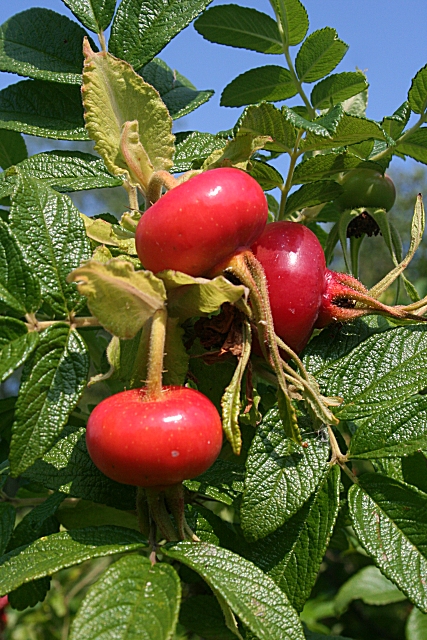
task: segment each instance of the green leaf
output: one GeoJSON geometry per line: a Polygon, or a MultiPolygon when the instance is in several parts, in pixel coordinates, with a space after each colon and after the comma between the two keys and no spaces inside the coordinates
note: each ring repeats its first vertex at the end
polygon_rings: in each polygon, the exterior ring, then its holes
{"type": "Polygon", "coordinates": [[[82,24],[91,31],[98,33],[107,29],[113,17],[116,5],[116,0],[63,0],[64,4],[68,7],[82,24]]]}
{"type": "Polygon", "coordinates": [[[396,480],[375,474],[365,474],[360,477],[359,484],[352,487],[349,493],[349,504],[353,527],[360,542],[387,578],[396,584],[411,601],[424,612],[427,612],[427,586],[424,579],[427,569],[427,495],[396,480]]]}
{"type": "MultiPolygon", "coordinates": [[[[123,228],[123,226],[119,225],[114,217],[115,223],[108,222],[102,218],[88,217],[81,213],[81,216],[84,222],[87,236],[91,239],[103,245],[112,246],[119,248],[120,252],[136,256],[135,235],[134,233],[123,228]]],[[[105,264],[109,260],[101,261],[95,257],[94,261],[105,264]]]]}
{"type": "Polygon", "coordinates": [[[110,526],[74,530],[70,532],[61,532],[44,537],[27,546],[19,548],[1,557],[0,576],[0,593],[5,594],[23,584],[44,576],[50,575],[58,570],[78,564],[90,559],[136,550],[146,546],[146,540],[140,533],[133,530],[110,526]]]}
{"type": "Polygon", "coordinates": [[[298,93],[288,69],[274,65],[267,65],[265,66],[252,69],[240,75],[225,87],[222,93],[220,103],[221,106],[235,107],[251,104],[255,104],[264,100],[273,102],[281,101],[292,97],[298,93]]]}
{"type": "Polygon", "coordinates": [[[193,632],[207,640],[236,640],[236,635],[226,627],[224,615],[216,598],[208,595],[196,595],[183,601],[180,611],[179,620],[182,625],[193,632]]]}
{"type": "Polygon", "coordinates": [[[47,497],[45,501],[35,507],[20,520],[13,533],[9,542],[7,550],[9,551],[18,547],[28,545],[40,537],[56,533],[59,528],[59,524],[57,520],[53,518],[59,506],[66,496],[62,493],[56,492],[47,497]]]}
{"type": "Polygon", "coordinates": [[[411,612],[407,620],[405,632],[407,632],[405,636],[406,640],[424,640],[427,636],[427,615],[423,613],[418,609],[414,607],[411,612]]]}
{"type": "Polygon", "coordinates": [[[95,148],[103,158],[108,170],[114,175],[124,175],[135,185],[140,184],[145,190],[153,171],[171,169],[174,149],[173,142],[174,138],[171,132],[172,121],[164,103],[155,89],[136,74],[129,64],[112,56],[106,52],[94,53],[86,40],[84,45],[85,63],[82,88],[86,127],[90,136],[95,142],[95,148]]]}
{"type": "Polygon", "coordinates": [[[266,143],[265,147],[267,150],[279,152],[291,152],[296,142],[296,128],[299,123],[297,117],[295,122],[290,121],[283,112],[267,102],[256,106],[251,106],[245,109],[237,124],[239,134],[250,134],[258,136],[270,136],[272,141],[266,143]]]}
{"type": "Polygon", "coordinates": [[[399,142],[395,149],[400,153],[410,157],[424,164],[427,164],[427,127],[422,127],[404,138],[403,142],[399,142]]]}
{"type": "Polygon", "coordinates": [[[0,316],[0,383],[5,380],[26,361],[38,344],[38,334],[34,332],[29,333],[25,324],[17,319],[0,316]]]}
{"type": "Polygon", "coordinates": [[[5,553],[8,543],[13,531],[15,523],[16,515],[16,511],[12,504],[3,501],[0,505],[0,555],[3,555],[5,553]]]}
{"type": "Polygon", "coordinates": [[[334,604],[337,616],[345,612],[352,601],[361,599],[365,604],[379,606],[402,601],[407,598],[398,588],[383,575],[377,567],[373,566],[367,566],[362,569],[352,576],[339,590],[335,597],[334,604]]]}
{"type": "Polygon", "coordinates": [[[184,481],[184,485],[190,490],[206,496],[231,506],[241,495],[244,489],[245,471],[243,465],[238,465],[227,460],[217,459],[217,461],[203,474],[195,479],[184,481]]]}
{"type": "Polygon", "coordinates": [[[159,93],[170,114],[173,119],[178,119],[188,114],[209,100],[212,96],[214,92],[212,90],[204,91],[198,91],[194,85],[186,78],[178,72],[171,69],[163,60],[156,58],[144,66],[139,72],[146,82],[153,86],[159,93]]]}
{"type": "Polygon", "coordinates": [[[400,136],[408,122],[411,112],[408,102],[404,102],[393,114],[392,116],[385,117],[381,123],[382,127],[386,132],[389,135],[395,140],[400,136]]]}
{"type": "Polygon", "coordinates": [[[27,158],[27,150],[25,142],[21,134],[17,132],[0,129],[0,167],[4,170],[17,163],[27,158]]]}
{"type": "Polygon", "coordinates": [[[162,379],[164,385],[181,386],[185,384],[188,372],[189,356],[184,345],[185,332],[177,318],[172,318],[168,317],[167,323],[165,345],[165,351],[163,363],[164,370],[162,379]]]}
{"type": "Polygon", "coordinates": [[[295,62],[295,67],[300,81],[308,83],[317,81],[332,72],[342,59],[347,51],[348,45],[338,38],[337,32],[332,28],[326,27],[311,33],[303,43],[297,55],[295,62]]]}
{"type": "Polygon", "coordinates": [[[304,38],[307,32],[309,24],[307,12],[300,0],[269,0],[280,22],[284,40],[286,46],[294,46],[300,43],[304,38]]]}
{"type": "Polygon", "coordinates": [[[114,638],[116,640],[139,640],[143,637],[159,640],[168,640],[173,637],[177,621],[181,597],[181,585],[178,575],[172,566],[164,563],[152,565],[148,559],[138,555],[133,554],[122,558],[113,564],[90,589],[85,597],[73,622],[69,636],[70,640],[94,640],[101,636],[114,638]]]}
{"type": "MultiPolygon", "coordinates": [[[[396,478],[413,485],[427,494],[427,457],[426,455],[427,451],[419,451],[411,456],[397,459],[401,463],[400,464],[401,476],[396,478]]],[[[392,463],[396,459],[391,459],[392,463]]]]}
{"type": "Polygon", "coordinates": [[[18,245],[7,224],[0,220],[0,301],[8,307],[22,316],[27,313],[31,313],[37,311],[41,303],[40,287],[38,279],[35,276],[30,266],[26,263],[18,245]]]}
{"type": "Polygon", "coordinates": [[[136,271],[129,261],[118,258],[103,264],[93,259],[69,274],[69,281],[77,283],[79,292],[87,297],[87,301],[90,311],[109,332],[121,338],[126,339],[133,338],[151,316],[158,310],[165,306],[166,294],[162,281],[149,271],[136,271]]]}
{"type": "Polygon", "coordinates": [[[224,139],[212,134],[194,131],[186,134],[181,134],[182,138],[177,144],[174,159],[174,165],[170,171],[173,173],[179,173],[194,169],[200,169],[204,161],[215,151],[223,150],[227,142],[224,139]]]}
{"type": "Polygon", "coordinates": [[[379,414],[359,422],[357,430],[351,441],[349,452],[351,458],[364,458],[368,459],[385,457],[406,456],[422,449],[427,449],[427,397],[423,395],[417,395],[389,409],[385,409],[379,414]]]}
{"type": "Polygon", "coordinates": [[[12,431],[10,462],[13,475],[17,476],[30,466],[50,448],[66,423],[69,415],[76,405],[85,387],[89,368],[89,359],[86,347],[80,335],[65,325],[59,323],[48,328],[40,337],[39,343],[31,359],[26,363],[22,376],[22,382],[16,406],[15,421],[12,431]]]}
{"type": "Polygon", "coordinates": [[[31,8],[13,16],[0,26],[0,70],[15,73],[19,75],[54,82],[72,84],[81,84],[81,74],[83,63],[82,45],[86,32],[78,25],[67,17],[50,10],[42,8],[31,8]]]}
{"type": "Polygon", "coordinates": [[[349,153],[332,153],[318,155],[308,158],[296,166],[292,179],[292,185],[312,182],[318,180],[332,180],[336,177],[338,173],[356,168],[367,168],[379,171],[380,167],[377,163],[371,162],[366,162],[355,156],[349,153]]]}
{"type": "Polygon", "coordinates": [[[87,140],[88,136],[84,126],[83,111],[80,86],[70,85],[39,80],[25,80],[11,85],[0,91],[0,128],[11,130],[26,134],[49,138],[72,140],[87,140]]]}
{"type": "Polygon", "coordinates": [[[343,191],[342,186],[331,180],[323,180],[306,183],[297,190],[290,194],[287,200],[284,214],[289,215],[306,207],[314,206],[331,201],[338,197],[343,191]]]}
{"type": "Polygon", "coordinates": [[[423,324],[397,328],[368,338],[344,357],[319,371],[315,377],[326,395],[343,397],[343,404],[336,410],[336,415],[342,419],[355,419],[382,412],[388,408],[397,405],[427,386],[427,333],[423,324]]]}
{"type": "Polygon", "coordinates": [[[54,313],[64,316],[81,304],[81,297],[73,284],[67,283],[67,277],[70,271],[79,266],[82,261],[90,258],[90,247],[80,215],[69,197],[58,193],[35,179],[21,174],[10,214],[10,228],[26,260],[38,275],[44,302],[50,306],[54,313]]]}
{"type": "Polygon", "coordinates": [[[31,467],[24,472],[24,477],[36,482],[42,483],[47,488],[65,493],[72,497],[95,501],[95,502],[126,510],[134,510],[136,502],[136,492],[135,487],[120,484],[109,479],[97,469],[90,458],[86,448],[85,435],[86,431],[84,428],[66,427],[53,447],[31,467]]]}
{"type": "MultiPolygon", "coordinates": [[[[307,440],[308,447],[304,448],[285,436],[278,411],[275,407],[265,415],[262,424],[258,426],[248,454],[246,465],[247,473],[241,511],[241,524],[247,538],[253,540],[264,537],[284,524],[293,514],[297,512],[319,484],[324,474],[329,454],[329,441],[321,442],[312,437],[307,440]]],[[[303,437],[307,438],[308,433],[302,433],[303,437]]]]}
{"type": "Polygon", "coordinates": [[[305,640],[301,624],[296,613],[289,603],[285,595],[275,584],[272,579],[267,576],[257,567],[250,562],[225,549],[205,543],[182,542],[164,549],[165,555],[182,563],[199,573],[217,595],[224,599],[235,615],[261,640],[305,640]]]}
{"type": "Polygon", "coordinates": [[[335,466],[329,468],[318,487],[303,506],[284,525],[262,540],[249,546],[249,558],[273,579],[278,586],[286,593],[291,603],[298,611],[302,609],[312,590],[332,532],[339,508],[340,476],[339,468],[335,466]]]}
{"type": "Polygon", "coordinates": [[[423,114],[427,107],[427,65],[426,65],[420,69],[412,80],[411,86],[408,95],[408,99],[409,105],[412,111],[418,114],[423,114]]]}
{"type": "Polygon", "coordinates": [[[162,0],[154,2],[147,2],[147,0],[122,0],[113,21],[109,43],[109,48],[112,54],[130,63],[136,70],[150,61],[209,4],[211,0],[188,0],[184,3],[180,0],[162,0]]]}
{"type": "Polygon", "coordinates": [[[247,49],[269,54],[283,54],[283,47],[279,31],[276,22],[269,16],[254,9],[239,6],[235,4],[227,4],[214,7],[204,12],[194,23],[194,27],[203,37],[211,42],[247,49]]]}
{"type": "Polygon", "coordinates": [[[353,96],[367,89],[368,85],[365,75],[361,72],[345,72],[336,74],[329,76],[314,86],[310,97],[312,104],[315,109],[326,109],[344,101],[353,96]]]}
{"type": "MultiPolygon", "coordinates": [[[[293,110],[284,105],[281,109],[282,114],[285,120],[286,120],[296,128],[310,133],[318,138],[319,137],[328,139],[327,146],[331,146],[332,138],[329,130],[331,123],[329,120],[325,121],[325,118],[319,118],[314,121],[308,120],[293,110]]],[[[335,116],[336,114],[335,110],[332,110],[334,113],[333,121],[335,125],[337,120],[335,116]]],[[[342,119],[342,114],[340,114],[339,119],[342,119]]],[[[342,111],[341,107],[338,108],[342,111]]]]}
{"type": "Polygon", "coordinates": [[[271,190],[275,188],[280,187],[284,184],[284,180],[280,173],[272,166],[265,162],[252,159],[248,167],[248,172],[260,185],[264,191],[271,190]]]}
{"type": "Polygon", "coordinates": [[[50,576],[46,576],[22,585],[8,594],[9,605],[10,604],[12,608],[22,611],[28,607],[34,607],[39,602],[41,602],[45,599],[46,595],[50,588],[51,582],[50,576]]]}

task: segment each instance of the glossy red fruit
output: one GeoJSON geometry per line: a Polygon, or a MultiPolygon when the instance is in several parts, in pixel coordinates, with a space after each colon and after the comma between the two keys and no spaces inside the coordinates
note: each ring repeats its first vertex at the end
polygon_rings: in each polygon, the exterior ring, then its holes
{"type": "Polygon", "coordinates": [[[138,224],[136,232],[136,246],[138,255],[144,267],[156,273],[166,269],[171,269],[183,272],[193,276],[204,276],[216,265],[235,253],[240,247],[248,247],[260,236],[267,222],[268,208],[265,196],[259,184],[250,176],[243,171],[233,168],[218,168],[201,173],[169,191],[145,212],[138,224]]]}
{"type": "Polygon", "coordinates": [[[221,420],[217,410],[210,400],[199,392],[188,387],[164,387],[160,399],[147,401],[146,389],[133,389],[116,394],[102,401],[92,412],[87,425],[86,442],[90,457],[96,466],[108,477],[119,482],[137,486],[163,488],[197,476],[209,468],[218,456],[222,445],[222,429],[221,420]]]}
{"type": "Polygon", "coordinates": [[[319,313],[323,293],[326,267],[323,250],[315,234],[303,225],[288,221],[269,223],[260,237],[252,247],[252,251],[263,267],[266,275],[275,331],[295,352],[300,352],[308,342],[319,313]]]}
{"type": "Polygon", "coordinates": [[[335,202],[343,209],[366,207],[375,208],[382,208],[387,211],[391,209],[396,199],[396,192],[394,184],[391,178],[387,175],[374,170],[361,168],[363,169],[354,169],[341,175],[337,181],[343,188],[343,193],[339,196],[335,202]]]}

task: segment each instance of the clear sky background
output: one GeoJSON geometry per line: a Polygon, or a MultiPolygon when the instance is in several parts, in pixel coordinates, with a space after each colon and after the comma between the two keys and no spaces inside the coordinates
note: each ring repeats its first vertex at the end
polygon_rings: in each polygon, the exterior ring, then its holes
{"type": "MultiPolygon", "coordinates": [[[[427,0],[305,0],[304,4],[308,12],[310,22],[309,33],[325,26],[335,27],[339,37],[349,45],[349,50],[336,71],[352,71],[358,68],[366,72],[370,86],[367,117],[379,120],[385,115],[389,115],[405,101],[413,75],[427,63],[427,0]]],[[[286,64],[284,58],[213,44],[205,41],[191,25],[173,40],[159,55],[171,66],[190,79],[198,89],[213,89],[216,93],[210,101],[191,114],[175,123],[175,130],[197,130],[214,132],[232,127],[243,109],[219,107],[219,102],[222,89],[236,76],[251,68],[267,64],[286,64]]],[[[37,6],[49,8],[75,19],[61,0],[0,0],[0,24],[16,13],[37,6]]],[[[272,14],[268,0],[234,0],[235,3],[272,14]]],[[[21,79],[11,74],[0,73],[0,89],[21,79]]],[[[214,0],[210,6],[224,4],[224,0],[214,0]]],[[[392,162],[402,164],[398,159],[392,162]]]]}

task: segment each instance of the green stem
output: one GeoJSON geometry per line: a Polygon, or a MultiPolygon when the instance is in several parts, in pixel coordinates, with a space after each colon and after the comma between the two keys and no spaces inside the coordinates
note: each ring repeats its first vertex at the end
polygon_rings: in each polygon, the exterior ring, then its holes
{"type": "Polygon", "coordinates": [[[285,208],[287,200],[288,195],[292,185],[293,174],[295,169],[296,163],[302,152],[298,150],[299,145],[303,132],[302,130],[298,131],[293,151],[290,155],[290,163],[287,176],[285,183],[281,188],[281,197],[278,218],[278,220],[283,220],[285,217],[285,208]]]}
{"type": "Polygon", "coordinates": [[[332,429],[329,425],[328,427],[328,432],[332,451],[332,455],[330,463],[332,465],[337,463],[344,472],[350,478],[353,483],[358,484],[358,479],[347,466],[347,456],[341,452],[338,442],[332,429]]]}
{"type": "Polygon", "coordinates": [[[177,541],[180,539],[171,521],[165,505],[165,498],[164,491],[151,487],[146,487],[145,492],[149,508],[150,514],[157,526],[161,534],[168,542],[177,541]]]}
{"type": "Polygon", "coordinates": [[[147,188],[146,197],[146,208],[149,208],[153,204],[159,200],[162,194],[162,189],[170,190],[178,186],[179,182],[169,173],[163,170],[160,170],[153,173],[150,178],[147,188]]]}
{"type": "Polygon", "coordinates": [[[100,30],[98,34],[99,44],[100,42],[101,49],[103,52],[107,52],[107,48],[105,36],[103,30],[100,30]]]}
{"type": "Polygon", "coordinates": [[[147,399],[154,400],[158,399],[162,392],[162,376],[163,370],[164,348],[166,335],[167,315],[167,309],[163,308],[156,311],[152,318],[151,332],[150,336],[147,372],[147,399]]]}
{"type": "Polygon", "coordinates": [[[402,143],[411,135],[415,132],[426,122],[427,118],[427,114],[425,111],[420,117],[416,123],[409,129],[404,132],[396,141],[396,145],[392,147],[388,147],[384,150],[376,155],[371,157],[370,160],[374,162],[379,160],[395,152],[396,148],[398,151],[398,146],[402,143]]]}
{"type": "Polygon", "coordinates": [[[69,324],[72,329],[91,327],[99,327],[101,326],[97,318],[93,317],[75,317],[73,316],[67,319],[59,320],[39,321],[34,314],[27,314],[26,317],[27,322],[25,323],[29,332],[40,332],[51,326],[59,323],[64,324],[64,323],[69,324]]]}

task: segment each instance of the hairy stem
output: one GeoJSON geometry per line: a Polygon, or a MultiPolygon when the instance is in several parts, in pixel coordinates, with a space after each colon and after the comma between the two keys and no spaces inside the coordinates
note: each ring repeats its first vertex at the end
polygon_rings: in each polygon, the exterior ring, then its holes
{"type": "Polygon", "coordinates": [[[167,316],[167,312],[164,308],[156,311],[152,319],[151,331],[149,345],[149,350],[147,372],[147,400],[155,400],[159,398],[162,392],[162,380],[164,353],[164,349],[166,334],[167,316]]]}

